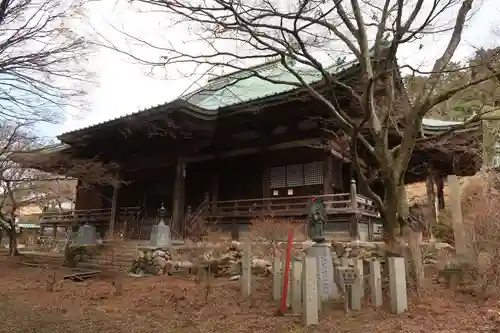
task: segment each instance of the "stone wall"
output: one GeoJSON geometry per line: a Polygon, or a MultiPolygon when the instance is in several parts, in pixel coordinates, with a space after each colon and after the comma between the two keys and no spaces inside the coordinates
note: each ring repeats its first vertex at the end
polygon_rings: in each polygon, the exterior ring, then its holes
{"type": "MultiPolygon", "coordinates": [[[[173,270],[191,270],[201,265],[211,265],[214,276],[222,276],[231,277],[241,274],[242,243],[236,242],[231,243],[199,244],[167,250],[146,248],[148,249],[138,249],[136,258],[132,266],[132,272],[136,273],[163,274],[173,270]]],[[[340,266],[343,260],[347,260],[349,266],[354,266],[356,259],[361,259],[367,263],[374,260],[384,261],[388,254],[385,243],[381,242],[355,241],[344,242],[334,241],[331,247],[334,266],[340,266]]],[[[253,275],[267,276],[271,274],[272,250],[266,245],[253,243],[252,247],[251,266],[253,275]]],[[[454,251],[453,247],[446,243],[433,242],[422,245],[424,264],[434,264],[438,262],[439,253],[441,250],[454,251]]],[[[293,256],[299,256],[313,244],[310,240],[305,242],[297,242],[293,244],[293,256]]],[[[281,242],[277,247],[280,256],[284,256],[286,244],[281,242]]]]}
{"type": "Polygon", "coordinates": [[[142,248],[138,248],[135,253],[133,263],[132,261],[131,273],[138,274],[148,274],[159,275],[166,274],[169,269],[169,265],[172,261],[172,255],[169,249],[158,248],[154,247],[144,247],[142,248]]]}

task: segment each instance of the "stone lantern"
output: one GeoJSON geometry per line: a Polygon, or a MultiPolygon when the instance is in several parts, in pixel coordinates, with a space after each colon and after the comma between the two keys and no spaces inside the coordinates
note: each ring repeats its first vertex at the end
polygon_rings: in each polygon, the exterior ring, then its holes
{"type": "Polygon", "coordinates": [[[75,246],[93,246],[97,245],[97,235],[95,226],[89,225],[90,224],[85,224],[81,226],[80,225],[75,241],[75,246]]]}
{"type": "Polygon", "coordinates": [[[150,238],[150,247],[155,248],[160,248],[164,249],[172,247],[171,246],[170,227],[165,224],[165,209],[163,203],[162,203],[160,208],[158,212],[159,223],[153,226],[151,231],[150,238]]]}

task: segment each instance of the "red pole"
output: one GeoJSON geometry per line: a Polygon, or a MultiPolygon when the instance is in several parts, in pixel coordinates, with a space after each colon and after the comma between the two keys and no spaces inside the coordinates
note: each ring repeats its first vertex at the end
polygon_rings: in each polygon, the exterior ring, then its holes
{"type": "Polygon", "coordinates": [[[285,268],[284,275],[283,288],[282,299],[281,310],[283,314],[286,313],[287,309],[287,302],[288,284],[290,273],[291,254],[292,250],[293,235],[293,231],[290,231],[288,235],[288,243],[286,256],[285,261],[285,268]]]}

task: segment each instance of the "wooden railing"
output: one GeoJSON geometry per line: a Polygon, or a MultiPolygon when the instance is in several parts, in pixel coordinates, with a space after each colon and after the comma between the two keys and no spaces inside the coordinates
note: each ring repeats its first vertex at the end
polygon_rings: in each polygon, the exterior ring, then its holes
{"type": "Polygon", "coordinates": [[[185,220],[185,224],[189,229],[189,226],[193,226],[200,217],[204,216],[208,207],[208,205],[209,201],[207,197],[197,208],[194,212],[191,212],[191,207],[188,207],[185,220]]]}
{"type": "MultiPolygon", "coordinates": [[[[72,210],[71,211],[55,212],[44,212],[41,216],[41,223],[48,225],[69,224],[77,222],[88,222],[92,223],[109,222],[111,215],[111,208],[105,208],[103,209],[72,210]]],[[[123,207],[119,209],[117,219],[119,220],[139,215],[141,211],[140,207],[123,207]]]]}
{"type": "MultiPolygon", "coordinates": [[[[302,196],[298,197],[282,197],[268,198],[248,199],[224,201],[213,201],[208,203],[206,216],[211,218],[230,217],[252,217],[264,215],[289,216],[295,216],[306,215],[309,203],[312,199],[312,196],[302,196]]],[[[323,199],[328,214],[332,214],[353,213],[374,216],[378,216],[378,211],[372,201],[365,197],[357,194],[355,202],[349,193],[339,193],[341,194],[321,195],[315,196],[323,199]]]]}
{"type": "Polygon", "coordinates": [[[208,194],[194,212],[191,211],[191,206],[188,206],[185,218],[183,235],[186,236],[186,235],[198,232],[205,227],[202,224],[203,220],[202,218],[206,216],[207,208],[208,210],[209,199],[208,194]]]}

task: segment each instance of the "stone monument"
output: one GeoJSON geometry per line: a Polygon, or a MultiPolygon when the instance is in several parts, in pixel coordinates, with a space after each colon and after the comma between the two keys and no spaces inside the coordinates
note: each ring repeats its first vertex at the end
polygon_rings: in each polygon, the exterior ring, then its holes
{"type": "Polygon", "coordinates": [[[325,242],[324,231],[324,225],[326,222],[326,211],[324,203],[321,198],[313,197],[309,205],[309,229],[311,238],[314,242],[312,246],[307,250],[307,257],[315,258],[317,266],[317,278],[318,300],[320,305],[327,301],[338,298],[339,292],[334,281],[334,269],[331,251],[331,244],[325,242]]]}
{"type": "Polygon", "coordinates": [[[334,281],[334,268],[331,253],[331,244],[324,242],[314,243],[311,247],[307,249],[307,257],[315,258],[317,267],[317,278],[318,300],[321,304],[325,302],[339,297],[339,292],[337,286],[334,281]]]}

